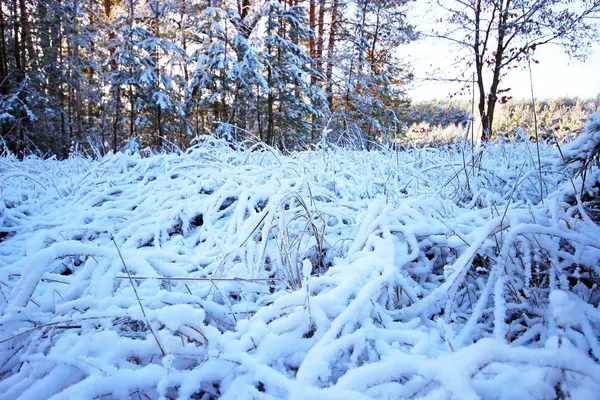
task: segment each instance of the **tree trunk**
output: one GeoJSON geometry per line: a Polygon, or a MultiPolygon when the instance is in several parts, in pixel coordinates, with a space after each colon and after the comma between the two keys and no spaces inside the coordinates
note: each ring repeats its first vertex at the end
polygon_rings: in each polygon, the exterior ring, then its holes
{"type": "MultiPolygon", "coordinates": [[[[94,101],[94,80],[95,70],[90,64],[87,68],[88,73],[87,80],[86,96],[87,106],[87,127],[90,128],[93,126],[93,117],[94,111],[93,107],[94,101]]],[[[90,47],[90,53],[93,54],[95,53],[95,44],[93,40],[89,43],[90,47]]],[[[90,16],[90,25],[95,26],[96,24],[96,19],[93,13],[90,16]]]]}
{"type": "Polygon", "coordinates": [[[334,53],[336,40],[338,10],[339,0],[333,0],[332,4],[331,15],[331,21],[329,34],[328,49],[327,71],[326,76],[326,93],[330,109],[333,110],[333,73],[334,53]]]}
{"type": "MultiPolygon", "coordinates": [[[[17,0],[13,0],[13,25],[14,35],[13,54],[15,61],[15,73],[20,75],[22,71],[21,68],[21,59],[20,50],[21,50],[19,38],[20,38],[20,23],[16,13],[18,13],[17,0]]],[[[18,76],[16,81],[19,81],[18,76]]]]}
{"type": "Polygon", "coordinates": [[[71,47],[71,34],[67,29],[66,41],[67,51],[67,55],[66,59],[67,63],[67,74],[66,72],[67,80],[66,86],[67,96],[67,110],[68,132],[68,136],[63,150],[65,159],[68,157],[69,151],[73,137],[73,95],[74,91],[72,83],[73,81],[73,76],[72,67],[73,59],[71,47]]]}
{"type": "MultiPolygon", "coordinates": [[[[129,125],[129,137],[133,138],[135,134],[135,115],[136,109],[135,105],[136,101],[133,85],[130,80],[128,90],[128,94],[130,106],[129,125]]],[[[129,35],[131,40],[131,33],[133,29],[134,25],[134,4],[133,0],[128,0],[128,15],[129,35]]],[[[129,71],[130,79],[133,76],[133,68],[131,67],[129,71]]],[[[128,41],[128,51],[131,51],[130,41],[128,41]]]]}
{"type": "Polygon", "coordinates": [[[79,5],[78,0],[74,0],[73,7],[73,33],[75,36],[73,52],[74,66],[73,82],[75,102],[74,106],[75,110],[75,116],[76,136],[77,140],[80,140],[82,136],[81,115],[82,110],[81,103],[81,96],[80,73],[79,67],[80,59],[78,36],[78,23],[77,18],[79,5]]]}
{"type": "Polygon", "coordinates": [[[257,86],[256,101],[257,121],[259,137],[264,143],[265,139],[263,131],[261,117],[260,104],[260,90],[257,86]]]}
{"type": "Polygon", "coordinates": [[[475,44],[474,48],[475,52],[475,64],[477,79],[477,84],[479,92],[478,109],[481,118],[482,126],[482,135],[481,137],[482,141],[487,140],[487,132],[489,132],[487,125],[487,119],[485,115],[485,92],[483,78],[483,53],[484,49],[481,49],[480,44],[481,8],[481,0],[477,0],[475,11],[475,38],[474,42],[475,44]]]}
{"type": "MultiPolygon", "coordinates": [[[[25,66],[27,61],[26,52],[28,33],[29,32],[27,16],[27,11],[24,0],[19,0],[18,8],[19,14],[18,23],[16,18],[17,8],[16,0],[14,2],[15,22],[14,27],[15,37],[14,52],[16,64],[16,69],[15,73],[16,81],[20,88],[18,93],[18,97],[22,104],[26,104],[26,94],[24,86],[26,82],[25,66]]],[[[16,152],[18,157],[22,159],[24,155],[23,151],[24,147],[24,138],[25,130],[24,126],[27,116],[21,107],[16,116],[16,152]]]]}
{"type": "Polygon", "coordinates": [[[130,132],[129,134],[130,138],[133,138],[135,134],[135,100],[133,88],[133,85],[129,84],[129,91],[130,113],[130,132]]]}
{"type": "MultiPolygon", "coordinates": [[[[158,149],[162,147],[163,137],[162,114],[161,104],[156,104],[155,108],[156,112],[156,120],[157,124],[155,145],[158,149]]],[[[155,46],[153,53],[153,57],[155,65],[157,78],[156,88],[155,88],[158,93],[160,90],[160,66],[159,47],[155,46]]],[[[160,39],[160,27],[159,23],[160,19],[160,11],[157,4],[154,5],[157,7],[154,13],[153,25],[154,35],[156,39],[160,39]]]]}
{"type": "MultiPolygon", "coordinates": [[[[118,149],[121,113],[121,99],[120,86],[118,82],[116,84],[112,82],[114,97],[115,108],[112,133],[112,147],[113,153],[116,153],[118,149]]],[[[109,57],[112,59],[110,67],[113,74],[117,71],[118,67],[117,61],[114,57],[115,49],[113,41],[115,36],[114,32],[110,27],[110,23],[109,23],[108,36],[109,45],[108,43],[109,57]]],[[[105,16],[107,22],[110,22],[112,11],[112,0],[103,0],[105,16]]]]}
{"type": "Polygon", "coordinates": [[[9,93],[8,76],[8,64],[6,47],[5,28],[4,11],[0,5],[0,95],[6,95],[9,93]]]}
{"type": "Polygon", "coordinates": [[[187,20],[186,19],[187,11],[186,0],[182,0],[181,15],[180,13],[181,23],[181,27],[180,29],[182,41],[182,48],[184,52],[186,57],[182,62],[185,82],[187,83],[189,79],[189,74],[187,62],[187,52],[188,44],[187,46],[186,24],[187,20]]]}
{"type": "Polygon", "coordinates": [[[272,84],[272,73],[271,66],[268,66],[268,74],[267,79],[269,90],[267,101],[268,102],[267,106],[268,108],[267,133],[265,143],[270,144],[274,136],[274,100],[272,84]]]}
{"type": "MultiPolygon", "coordinates": [[[[310,19],[311,35],[309,43],[311,47],[311,54],[310,54],[312,62],[311,83],[313,86],[317,85],[318,80],[322,80],[322,54],[323,44],[324,22],[324,0],[319,0],[318,27],[318,31],[315,22],[315,1],[311,0],[310,5],[310,19]],[[315,46],[315,34],[317,37],[315,46]]],[[[311,125],[310,134],[311,142],[315,141],[318,122],[314,114],[311,114],[311,125]]]]}
{"type": "MultiPolygon", "coordinates": [[[[317,72],[322,75],[322,60],[323,55],[324,35],[324,27],[325,5],[325,0],[319,0],[319,4],[318,23],[317,30],[316,53],[316,68],[317,72]]],[[[320,79],[324,79],[321,75],[320,79]]]]}
{"type": "MultiPolygon", "coordinates": [[[[19,0],[20,14],[21,36],[21,68],[25,69],[28,61],[27,52],[28,47],[29,49],[29,26],[27,14],[27,10],[25,0],[19,0]]],[[[30,53],[29,56],[33,56],[30,53]]]]}
{"type": "MultiPolygon", "coordinates": [[[[4,13],[0,4],[0,95],[5,96],[9,94],[10,89],[8,77],[8,66],[7,51],[5,35],[5,26],[4,13]]],[[[0,126],[0,133],[3,140],[7,134],[8,130],[7,124],[2,123],[0,126]]]]}
{"type": "MultiPolygon", "coordinates": [[[[311,59],[311,65],[312,69],[316,69],[315,60],[316,56],[315,47],[315,42],[316,20],[315,16],[316,12],[316,7],[315,0],[310,0],[309,7],[309,20],[311,35],[309,39],[309,55],[311,59]]],[[[315,73],[311,73],[311,83],[314,84],[316,83],[316,78],[314,74],[315,73]]]]}
{"type": "Polygon", "coordinates": [[[117,84],[115,92],[115,116],[113,126],[113,153],[117,154],[116,153],[118,149],[118,142],[120,123],[120,110],[121,106],[120,101],[120,85],[117,84]]]}
{"type": "MultiPolygon", "coordinates": [[[[63,152],[68,151],[68,140],[66,130],[66,123],[64,109],[65,111],[65,98],[62,80],[56,79],[56,86],[55,88],[58,94],[59,101],[60,107],[59,112],[61,139],[62,144],[63,142],[63,152]]],[[[62,26],[60,17],[59,19],[59,25],[57,33],[58,33],[58,51],[56,55],[58,60],[58,66],[56,76],[58,76],[58,72],[63,70],[64,63],[63,50],[63,31],[60,26],[62,26]]]]}
{"type": "Polygon", "coordinates": [[[498,38],[494,62],[494,69],[492,79],[492,83],[489,94],[488,93],[486,120],[483,124],[487,129],[484,129],[482,136],[482,141],[490,141],[493,125],[493,121],[497,99],[497,94],[501,77],[501,67],[506,47],[504,42],[506,34],[507,23],[511,2],[511,0],[507,0],[506,6],[502,0],[499,5],[498,16],[498,38]]]}

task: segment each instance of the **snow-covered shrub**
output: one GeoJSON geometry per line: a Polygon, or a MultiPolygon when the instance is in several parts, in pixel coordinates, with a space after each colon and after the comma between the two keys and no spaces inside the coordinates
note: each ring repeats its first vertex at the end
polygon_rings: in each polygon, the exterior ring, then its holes
{"type": "Polygon", "coordinates": [[[589,116],[589,123],[585,126],[583,134],[571,142],[563,146],[562,150],[566,163],[570,165],[570,168],[578,174],[580,174],[594,166],[600,167],[600,109],[596,113],[589,116]]]}

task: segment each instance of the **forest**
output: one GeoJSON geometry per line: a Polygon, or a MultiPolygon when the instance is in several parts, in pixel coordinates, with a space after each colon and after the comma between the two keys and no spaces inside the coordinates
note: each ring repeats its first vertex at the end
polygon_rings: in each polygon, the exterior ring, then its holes
{"type": "Polygon", "coordinates": [[[315,2],[279,1],[257,2],[246,0],[236,2],[175,0],[35,1],[2,2],[0,17],[0,59],[2,136],[10,149],[18,154],[22,151],[66,157],[75,142],[104,152],[119,150],[131,137],[154,149],[186,148],[195,136],[208,133],[234,140],[253,138],[281,148],[302,148],[319,137],[325,125],[359,131],[372,140],[399,120],[396,115],[407,101],[402,84],[410,75],[395,51],[401,44],[414,39],[416,34],[405,18],[406,1],[315,2]]]}
{"type": "MultiPolygon", "coordinates": [[[[548,99],[536,97],[537,87],[554,84],[534,74],[555,61],[538,63],[539,49],[551,45],[586,63],[599,41],[600,0],[258,0],[0,0],[0,398],[8,400],[332,399],[597,400],[600,385],[600,96],[588,92],[548,99]],[[453,67],[425,78],[404,46],[441,42],[452,51],[453,67]],[[411,98],[411,86],[421,79],[456,84],[456,92],[418,101],[411,98]],[[528,74],[527,98],[518,98],[509,78],[516,70],[528,74]]],[[[597,76],[579,76],[593,89],[597,76]]]]}
{"type": "MultiPolygon", "coordinates": [[[[75,146],[101,155],[121,149],[130,140],[160,152],[186,149],[198,135],[210,134],[233,141],[258,140],[281,149],[298,150],[316,144],[325,130],[336,135],[340,144],[369,148],[372,144],[397,141],[411,124],[427,121],[431,116],[418,114],[419,108],[411,108],[406,89],[412,78],[411,59],[402,58],[402,46],[427,35],[455,42],[455,31],[475,29],[490,36],[495,10],[487,27],[478,27],[485,9],[473,7],[474,20],[465,10],[448,8],[451,31],[422,32],[406,15],[413,2],[406,0],[341,0],[280,1],[114,0],[40,1],[16,0],[2,2],[0,9],[0,99],[2,139],[8,149],[18,155],[33,154],[66,158],[75,146]]],[[[546,43],[568,41],[573,55],[581,54],[596,32],[588,22],[598,11],[598,1],[584,1],[577,12],[552,9],[561,2],[549,1],[531,5],[508,2],[505,7],[528,12],[509,21],[500,19],[499,27],[515,30],[509,39],[469,44],[479,55],[474,58],[478,79],[469,90],[480,92],[475,114],[475,97],[463,110],[480,117],[478,130],[492,133],[521,126],[518,117],[511,126],[491,127],[496,100],[510,99],[510,90],[497,86],[509,63],[521,62],[538,47],[546,43]],[[486,98],[483,89],[484,63],[493,71],[491,95],[486,98]],[[507,54],[497,60],[489,59],[500,52],[507,54]],[[516,40],[525,35],[527,42],[516,40]]],[[[584,109],[593,113],[593,106],[584,109]]]]}

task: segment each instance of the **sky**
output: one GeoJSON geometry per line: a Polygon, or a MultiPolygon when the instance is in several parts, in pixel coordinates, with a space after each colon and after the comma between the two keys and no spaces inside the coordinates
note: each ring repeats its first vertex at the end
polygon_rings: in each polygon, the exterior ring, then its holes
{"type": "MultiPolygon", "coordinates": [[[[532,63],[533,84],[535,96],[540,99],[546,98],[569,97],[594,97],[600,94],[600,44],[593,45],[591,54],[585,62],[570,58],[565,54],[560,46],[550,44],[538,48],[534,57],[540,64],[532,63]]],[[[436,68],[445,71],[450,71],[450,66],[455,60],[456,49],[443,40],[424,39],[410,44],[401,50],[402,57],[411,61],[412,68],[415,78],[410,87],[408,94],[413,100],[448,99],[450,94],[455,93],[461,88],[462,84],[426,80],[436,68]]],[[[526,63],[519,68],[511,70],[501,86],[512,88],[508,95],[516,99],[531,98],[530,76],[526,63]]],[[[412,10],[416,13],[422,10],[412,10]]],[[[470,98],[470,93],[464,97],[470,98]]],[[[488,82],[486,88],[490,87],[488,82]]]]}

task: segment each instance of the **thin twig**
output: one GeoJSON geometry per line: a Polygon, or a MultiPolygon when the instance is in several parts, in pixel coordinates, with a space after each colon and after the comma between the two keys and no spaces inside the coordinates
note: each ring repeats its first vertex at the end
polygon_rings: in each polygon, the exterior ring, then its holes
{"type": "Polygon", "coordinates": [[[228,278],[206,278],[184,277],[169,277],[159,276],[155,277],[141,276],[117,276],[116,279],[122,279],[145,280],[158,280],[181,281],[241,281],[250,282],[273,281],[280,281],[280,278],[242,278],[238,277],[228,278]]]}
{"type": "Polygon", "coordinates": [[[163,356],[167,355],[162,346],[159,340],[147,318],[145,311],[135,285],[132,278],[129,270],[125,262],[121,252],[115,240],[113,235],[111,233],[111,239],[115,245],[116,248],[123,265],[133,289],[144,318],[147,325],[150,331],[155,339],[160,350],[163,356]]]}

